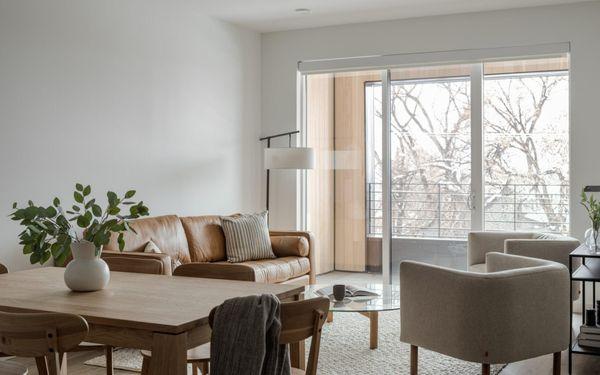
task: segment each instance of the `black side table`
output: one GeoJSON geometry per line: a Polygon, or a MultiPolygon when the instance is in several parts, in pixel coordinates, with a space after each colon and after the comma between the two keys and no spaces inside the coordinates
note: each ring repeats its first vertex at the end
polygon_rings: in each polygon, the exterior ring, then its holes
{"type": "MultiPolygon", "coordinates": [[[[571,253],[569,257],[569,268],[571,284],[577,281],[582,281],[582,317],[585,316],[586,283],[592,282],[592,288],[593,304],[595,304],[596,298],[596,290],[595,288],[596,282],[600,282],[600,253],[592,253],[586,245],[582,244],[571,253]],[[581,265],[575,270],[573,270],[573,263],[576,258],[581,258],[581,265]]],[[[570,340],[569,344],[568,367],[569,374],[572,374],[572,355],[576,354],[600,356],[600,348],[583,347],[579,346],[577,339],[573,342],[572,335],[569,334],[570,340]]],[[[573,319],[573,294],[571,287],[570,320],[570,329],[572,329],[573,319]]]]}

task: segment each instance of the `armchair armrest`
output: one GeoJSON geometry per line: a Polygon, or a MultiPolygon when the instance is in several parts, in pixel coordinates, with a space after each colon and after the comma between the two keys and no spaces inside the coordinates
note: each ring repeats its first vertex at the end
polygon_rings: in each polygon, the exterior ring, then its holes
{"type": "Polygon", "coordinates": [[[486,262],[487,272],[492,273],[519,269],[524,268],[544,266],[555,264],[558,263],[538,258],[496,252],[486,253],[486,262]]]}
{"type": "Polygon", "coordinates": [[[579,246],[579,241],[570,239],[560,240],[532,239],[506,239],[504,245],[504,252],[508,254],[512,254],[549,260],[560,263],[566,266],[569,264],[569,254],[579,246]]]}
{"type": "Polygon", "coordinates": [[[171,262],[171,258],[168,254],[160,253],[128,252],[124,252],[108,250],[103,250],[101,256],[107,263],[111,270],[125,272],[152,273],[157,273],[159,272],[164,275],[172,275],[171,262]]]}
{"type": "MultiPolygon", "coordinates": [[[[276,237],[287,237],[291,236],[296,237],[301,237],[305,238],[308,243],[308,252],[306,256],[309,258],[310,265],[309,278],[309,284],[316,284],[315,261],[315,246],[314,237],[311,232],[305,231],[270,231],[270,234],[272,243],[280,241],[276,237]]],[[[275,253],[278,257],[277,253],[275,253]]]]}
{"type": "Polygon", "coordinates": [[[496,268],[508,267],[509,262],[523,266],[527,263],[530,267],[483,274],[460,271],[414,262],[405,261],[400,264],[401,312],[401,341],[468,361],[490,364],[512,362],[567,349],[569,340],[569,311],[568,298],[569,276],[565,267],[555,263],[538,260],[515,259],[506,254],[490,254],[488,260],[496,268]],[[506,266],[498,265],[501,260],[506,266]],[[555,287],[548,288],[549,283],[555,287]]]}
{"type": "MultiPolygon", "coordinates": [[[[512,254],[548,260],[562,264],[569,268],[569,254],[579,246],[580,242],[574,239],[555,240],[537,239],[506,239],[504,246],[504,250],[506,254],[512,254]]],[[[581,287],[581,282],[572,282],[572,301],[578,300],[581,287]]],[[[581,264],[581,258],[573,258],[572,263],[573,270],[577,269],[581,264]]]]}
{"type": "Polygon", "coordinates": [[[173,272],[173,276],[179,276],[205,278],[230,280],[245,281],[250,281],[254,282],[256,280],[254,270],[247,266],[241,264],[227,263],[203,263],[197,262],[184,264],[176,268],[173,272]]]}
{"type": "Polygon", "coordinates": [[[485,257],[488,252],[503,252],[504,248],[504,241],[507,239],[528,239],[532,238],[532,233],[524,232],[495,232],[475,231],[468,234],[468,248],[467,252],[468,258],[468,266],[476,264],[480,264],[485,262],[485,257]]]}

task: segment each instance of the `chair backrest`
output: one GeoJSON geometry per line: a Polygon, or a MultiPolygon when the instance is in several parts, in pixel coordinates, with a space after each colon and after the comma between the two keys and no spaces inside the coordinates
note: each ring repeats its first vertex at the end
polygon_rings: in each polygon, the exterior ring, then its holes
{"type": "Polygon", "coordinates": [[[89,329],[86,321],[81,317],[73,314],[51,313],[10,313],[0,312],[0,352],[21,357],[41,357],[66,352],[76,347],[86,338],[89,329]]]}
{"type": "Polygon", "coordinates": [[[7,267],[4,265],[0,263],[0,274],[5,274],[9,272],[7,267]]]}
{"type": "Polygon", "coordinates": [[[326,320],[329,311],[330,303],[329,299],[324,297],[294,302],[281,303],[281,315],[282,327],[280,335],[280,343],[285,344],[294,343],[312,337],[307,366],[306,367],[306,375],[316,375],[320,345],[322,328],[326,320]]]}
{"type": "MultiPolygon", "coordinates": [[[[281,304],[280,316],[282,325],[280,335],[280,344],[287,344],[295,343],[312,337],[308,360],[305,373],[307,375],[316,375],[320,345],[322,329],[327,317],[330,305],[330,299],[323,297],[293,302],[285,302],[281,304]]],[[[212,328],[215,309],[210,311],[209,322],[212,328]]]]}

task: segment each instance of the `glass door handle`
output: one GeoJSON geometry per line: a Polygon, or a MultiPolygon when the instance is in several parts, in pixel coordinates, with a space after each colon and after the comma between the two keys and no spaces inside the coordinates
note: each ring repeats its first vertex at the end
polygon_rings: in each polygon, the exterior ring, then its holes
{"type": "Polygon", "coordinates": [[[475,210],[476,207],[475,207],[474,203],[476,196],[474,192],[473,192],[469,194],[467,198],[467,203],[468,209],[473,210],[475,210]]]}

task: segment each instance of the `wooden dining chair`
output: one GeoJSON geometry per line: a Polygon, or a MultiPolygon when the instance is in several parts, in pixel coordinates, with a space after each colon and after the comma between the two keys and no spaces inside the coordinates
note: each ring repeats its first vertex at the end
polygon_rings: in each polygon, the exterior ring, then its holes
{"type": "MultiPolygon", "coordinates": [[[[113,347],[99,344],[83,342],[72,350],[70,352],[94,351],[99,350],[104,350],[106,358],[106,375],[114,375],[113,364],[113,347]]],[[[46,361],[40,360],[36,360],[39,375],[44,375],[48,373],[48,369],[46,367],[46,361]]],[[[8,268],[4,265],[0,263],[0,274],[8,273],[8,268]]],[[[0,357],[7,356],[0,352],[0,357]]]]}
{"type": "Polygon", "coordinates": [[[73,314],[51,313],[10,313],[0,312],[0,351],[6,354],[23,357],[35,357],[37,362],[44,361],[49,375],[67,375],[65,353],[77,347],[86,337],[89,329],[86,321],[81,317],[73,314]]]}
{"type": "MultiPolygon", "coordinates": [[[[285,302],[281,304],[280,316],[282,325],[280,335],[280,344],[292,344],[312,337],[306,371],[292,367],[292,375],[316,375],[320,347],[322,328],[326,320],[329,311],[330,301],[327,297],[306,300],[291,302],[285,302]]],[[[202,374],[205,375],[209,373],[210,352],[210,344],[208,343],[188,351],[187,363],[191,363],[193,367],[193,375],[198,375],[198,369],[202,369],[202,374]]],[[[143,350],[142,353],[144,360],[141,375],[147,375],[151,357],[151,352],[143,350]]],[[[212,326],[215,308],[210,312],[209,323],[212,326]]]]}
{"type": "Polygon", "coordinates": [[[299,301],[282,303],[281,308],[281,318],[282,326],[280,336],[280,344],[291,344],[311,338],[311,342],[306,371],[298,369],[292,368],[292,375],[298,375],[302,374],[309,375],[316,375],[320,348],[322,328],[327,318],[331,301],[327,298],[323,297],[299,301]]]}

